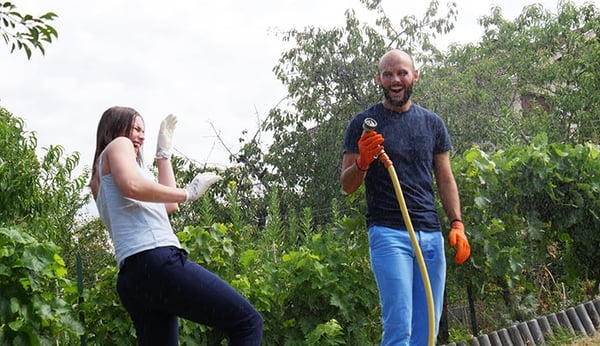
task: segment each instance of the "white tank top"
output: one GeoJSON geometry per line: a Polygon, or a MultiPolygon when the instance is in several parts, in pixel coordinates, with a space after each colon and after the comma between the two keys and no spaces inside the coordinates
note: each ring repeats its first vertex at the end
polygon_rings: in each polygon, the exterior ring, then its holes
{"type": "MultiPolygon", "coordinates": [[[[100,217],[110,234],[114,247],[116,259],[120,267],[127,257],[140,252],[158,247],[171,246],[181,247],[179,240],[174,233],[170,224],[164,203],[145,202],[125,197],[120,192],[111,174],[101,176],[103,152],[98,159],[98,171],[100,175],[100,182],[96,202],[100,217]]],[[[143,178],[154,180],[156,179],[147,168],[139,167],[138,172],[143,178]]]]}

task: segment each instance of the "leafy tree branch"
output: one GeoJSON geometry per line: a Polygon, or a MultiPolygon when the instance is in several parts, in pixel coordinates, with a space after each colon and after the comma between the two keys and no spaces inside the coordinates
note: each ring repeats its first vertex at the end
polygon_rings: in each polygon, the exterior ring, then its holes
{"type": "Polygon", "coordinates": [[[45,54],[44,42],[52,43],[53,38],[58,38],[58,34],[54,27],[47,23],[58,17],[54,12],[48,12],[38,17],[28,14],[22,14],[16,10],[16,5],[10,2],[0,2],[0,33],[5,42],[10,48],[10,52],[13,53],[15,49],[24,50],[29,60],[31,58],[33,50],[37,49],[43,54],[45,54]]]}

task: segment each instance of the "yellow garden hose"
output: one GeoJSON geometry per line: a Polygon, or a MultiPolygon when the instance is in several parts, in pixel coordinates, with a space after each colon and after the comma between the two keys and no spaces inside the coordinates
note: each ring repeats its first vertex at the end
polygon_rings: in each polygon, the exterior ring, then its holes
{"type": "MultiPolygon", "coordinates": [[[[383,149],[377,156],[387,170],[390,176],[402,214],[404,221],[408,231],[421,273],[426,295],[428,310],[428,345],[431,346],[435,345],[435,317],[434,304],[432,290],[425,262],[413,228],[399,181],[393,164],[383,149]]],[[[365,118],[363,125],[365,131],[374,130],[377,124],[375,120],[371,118],[365,118]]]]}

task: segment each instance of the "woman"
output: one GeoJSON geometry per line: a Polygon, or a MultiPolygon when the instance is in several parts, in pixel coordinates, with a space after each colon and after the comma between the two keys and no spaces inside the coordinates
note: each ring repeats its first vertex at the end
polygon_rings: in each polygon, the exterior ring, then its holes
{"type": "Polygon", "coordinates": [[[145,128],[143,119],[134,109],[126,107],[112,107],[105,111],[100,120],[97,131],[97,141],[90,184],[100,217],[110,233],[119,267],[117,290],[123,304],[134,322],[139,345],[178,345],[178,316],[186,319],[223,330],[228,334],[230,345],[261,345],[263,319],[250,303],[219,277],[188,259],[171,227],[167,214],[178,210],[178,203],[194,201],[202,195],[210,186],[221,178],[213,173],[200,173],[183,189],[176,187],[173,170],[170,162],[172,138],[177,119],[171,114],[162,121],[159,133],[156,156],[158,171],[158,182],[142,164],[142,148],[145,137],[145,128]]]}

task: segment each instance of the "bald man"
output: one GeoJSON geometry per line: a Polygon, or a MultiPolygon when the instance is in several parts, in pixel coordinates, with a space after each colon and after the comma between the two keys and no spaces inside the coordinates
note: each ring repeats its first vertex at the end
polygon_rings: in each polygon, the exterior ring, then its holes
{"type": "Polygon", "coordinates": [[[425,260],[434,300],[435,320],[435,334],[437,335],[442,308],[446,274],[446,262],[441,224],[437,215],[433,185],[434,176],[442,206],[451,225],[449,236],[450,245],[457,248],[456,263],[461,264],[470,256],[470,248],[463,226],[458,188],[451,169],[449,152],[453,147],[444,121],[433,112],[413,103],[410,98],[419,76],[412,57],[406,52],[395,49],[386,53],[379,61],[376,81],[383,93],[383,100],[353,117],[345,133],[341,180],[342,189],[349,194],[354,193],[364,182],[367,207],[366,221],[368,233],[371,265],[379,292],[383,325],[382,345],[428,345],[428,306],[422,277],[388,170],[376,158],[383,149],[394,164],[414,230],[425,260]],[[363,131],[363,123],[366,118],[373,118],[377,124],[374,131],[363,131]]]}

